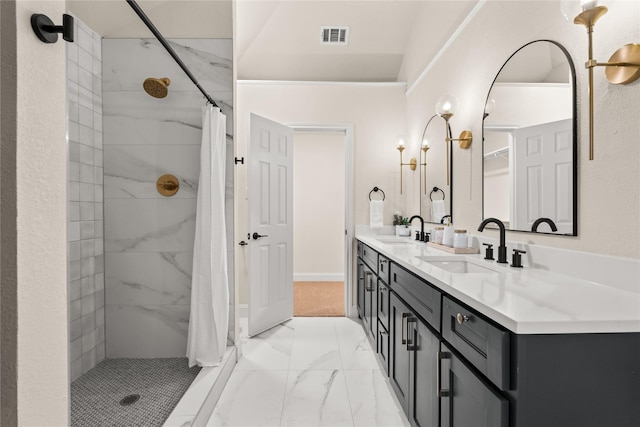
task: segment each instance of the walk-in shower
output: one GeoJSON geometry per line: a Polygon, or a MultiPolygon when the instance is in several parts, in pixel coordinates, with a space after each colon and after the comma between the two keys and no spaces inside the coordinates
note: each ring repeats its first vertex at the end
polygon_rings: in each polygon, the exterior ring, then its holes
{"type": "MultiPolygon", "coordinates": [[[[200,369],[188,369],[186,357],[190,304],[200,148],[202,133],[202,107],[208,102],[157,40],[150,38],[102,38],[76,17],[76,42],[67,44],[68,67],[69,209],[69,330],[72,425],[100,425],[100,408],[109,406],[120,415],[106,415],[111,424],[127,425],[135,411],[144,411],[143,405],[168,394],[178,399],[200,369]],[[179,190],[169,198],[157,192],[156,181],[165,174],[172,174],[179,182],[179,190]],[[160,73],[156,81],[156,96],[171,83],[171,95],[163,98],[149,97],[140,83],[160,73]],[[158,393],[150,392],[168,384],[180,385],[175,389],[158,393]],[[133,379],[141,377],[158,380],[152,386],[133,379]],[[88,422],[86,410],[99,418],[88,422]],[[81,396],[102,404],[82,402],[81,396]],[[134,381],[117,383],[117,379],[134,381]]],[[[228,39],[180,39],[167,41],[200,80],[203,86],[218,102],[227,118],[226,129],[226,218],[229,282],[229,344],[234,343],[233,256],[233,152],[232,41],[228,39]]],[[[176,402],[163,401],[163,414],[176,402]]]]}

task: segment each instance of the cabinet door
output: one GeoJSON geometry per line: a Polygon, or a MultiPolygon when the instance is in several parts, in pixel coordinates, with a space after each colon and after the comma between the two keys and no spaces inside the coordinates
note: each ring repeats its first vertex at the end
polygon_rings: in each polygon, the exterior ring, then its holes
{"type": "Polygon", "coordinates": [[[366,264],[363,266],[364,272],[364,310],[363,323],[367,334],[374,348],[376,347],[377,340],[377,277],[371,268],[369,268],[366,264]]]}
{"type": "Polygon", "coordinates": [[[389,288],[380,280],[378,281],[377,304],[377,314],[379,322],[388,330],[389,326],[389,288]]]}
{"type": "Polygon", "coordinates": [[[364,291],[365,286],[364,279],[364,264],[361,259],[357,259],[357,309],[359,317],[364,320],[364,297],[365,289],[364,291]]]}
{"type": "Polygon", "coordinates": [[[408,319],[414,315],[411,310],[392,292],[390,292],[390,326],[389,331],[390,335],[389,340],[389,375],[391,384],[400,403],[403,408],[405,413],[408,413],[409,407],[409,390],[410,384],[409,380],[410,360],[409,353],[406,347],[408,319]]]}
{"type": "Polygon", "coordinates": [[[389,369],[389,334],[387,329],[379,322],[378,325],[378,331],[377,350],[378,356],[380,359],[384,368],[385,373],[388,375],[389,369]]]}
{"type": "Polygon", "coordinates": [[[492,385],[482,378],[478,376],[457,357],[446,345],[442,344],[443,349],[439,357],[440,367],[441,427],[508,427],[508,415],[509,407],[507,399],[494,389],[492,385]]]}
{"type": "Polygon", "coordinates": [[[410,352],[410,394],[408,418],[413,427],[438,427],[439,417],[439,402],[436,389],[437,385],[437,359],[440,343],[439,339],[423,321],[414,317],[409,319],[409,339],[408,348],[410,352]]]}

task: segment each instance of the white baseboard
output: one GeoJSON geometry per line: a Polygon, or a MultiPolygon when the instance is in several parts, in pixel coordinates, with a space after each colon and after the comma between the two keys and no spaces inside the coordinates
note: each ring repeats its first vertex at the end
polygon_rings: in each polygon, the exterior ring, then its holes
{"type": "Polygon", "coordinates": [[[314,281],[323,282],[344,282],[344,273],[338,273],[336,274],[294,274],[293,278],[294,282],[310,282],[314,281]]]}

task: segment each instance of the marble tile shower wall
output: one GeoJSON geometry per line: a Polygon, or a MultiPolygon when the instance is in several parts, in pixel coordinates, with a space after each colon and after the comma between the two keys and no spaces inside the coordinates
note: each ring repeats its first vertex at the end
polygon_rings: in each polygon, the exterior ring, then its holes
{"type": "MultiPolygon", "coordinates": [[[[185,356],[186,350],[198,175],[204,98],[157,41],[152,39],[103,39],[103,46],[105,247],[105,265],[107,357],[168,357],[185,356]],[[161,78],[167,77],[171,80],[168,97],[160,99],[151,97],[142,90],[143,81],[149,77],[161,78]],[[168,173],[175,175],[180,183],[180,190],[173,197],[164,197],[156,191],[156,178],[168,173]]],[[[222,108],[227,117],[227,217],[233,218],[232,54],[232,40],[192,39],[169,40],[173,47],[201,84],[222,108]]],[[[233,229],[233,221],[227,221],[228,231],[233,229]]]]}
{"type": "Polygon", "coordinates": [[[69,155],[68,172],[68,283],[70,347],[70,375],[72,382],[105,358],[104,271],[103,212],[102,89],[101,41],[99,36],[76,18],[75,43],[66,43],[67,54],[68,140],[69,155]]]}

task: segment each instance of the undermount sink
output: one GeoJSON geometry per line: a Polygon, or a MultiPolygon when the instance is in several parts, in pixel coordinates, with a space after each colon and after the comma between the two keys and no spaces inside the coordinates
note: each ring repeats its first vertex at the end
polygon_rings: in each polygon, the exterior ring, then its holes
{"type": "Polygon", "coordinates": [[[418,256],[417,258],[434,266],[435,267],[442,269],[451,273],[493,273],[500,272],[500,269],[494,269],[483,264],[485,263],[470,261],[466,259],[462,259],[450,257],[440,257],[418,256]]]}
{"type": "Polygon", "coordinates": [[[388,238],[390,239],[377,239],[378,242],[385,244],[390,244],[401,245],[412,244],[412,241],[408,240],[404,240],[398,239],[388,238]]]}

